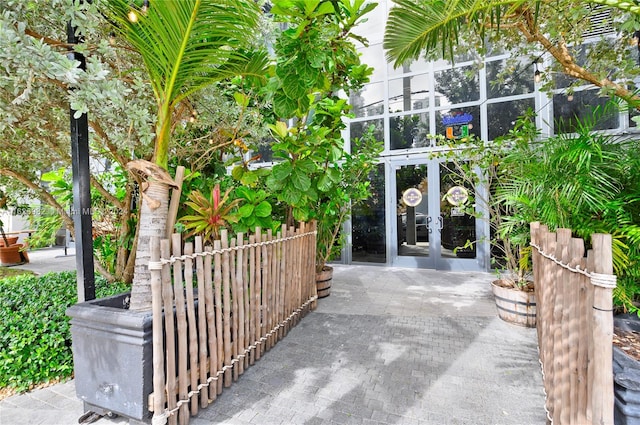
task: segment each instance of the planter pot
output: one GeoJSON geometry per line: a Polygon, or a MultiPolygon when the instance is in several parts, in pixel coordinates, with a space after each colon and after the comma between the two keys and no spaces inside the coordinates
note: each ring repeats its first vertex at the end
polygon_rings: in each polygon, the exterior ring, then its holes
{"type": "MultiPolygon", "coordinates": [[[[613,351],[614,396],[614,421],[615,425],[640,425],[640,362],[631,357],[615,345],[613,351]]],[[[614,327],[624,330],[640,332],[640,322],[637,317],[630,317],[618,317],[614,318],[614,327]]]]}
{"type": "Polygon", "coordinates": [[[29,262],[28,256],[26,251],[21,251],[23,248],[23,244],[15,244],[7,247],[3,246],[0,247],[0,264],[4,266],[8,266],[24,264],[29,262]]]}
{"type": "Polygon", "coordinates": [[[332,281],[333,268],[328,266],[324,266],[322,271],[316,274],[316,279],[317,295],[319,299],[328,297],[330,294],[331,285],[332,281]]]}
{"type": "MultiPolygon", "coordinates": [[[[16,244],[19,238],[20,237],[14,236],[10,236],[12,237],[7,237],[7,239],[9,246],[16,244]]],[[[3,238],[1,236],[0,238],[0,247],[2,247],[6,246],[3,238]]]]}
{"type": "Polygon", "coordinates": [[[150,422],[151,418],[148,408],[148,395],[153,392],[152,337],[152,311],[130,311],[124,307],[130,294],[121,294],[115,296],[76,304],[67,309],[66,314],[71,317],[71,328],[76,394],[83,401],[86,412],[92,411],[99,414],[114,413],[139,421],[150,422]]]}
{"type": "Polygon", "coordinates": [[[495,281],[491,284],[499,317],[504,321],[518,325],[528,327],[536,327],[536,308],[535,293],[511,288],[506,288],[496,283],[499,281],[495,281]]]}

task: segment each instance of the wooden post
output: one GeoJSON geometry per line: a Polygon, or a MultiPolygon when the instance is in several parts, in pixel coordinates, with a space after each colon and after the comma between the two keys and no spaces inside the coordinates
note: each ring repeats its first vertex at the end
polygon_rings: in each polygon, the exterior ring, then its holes
{"type": "MultiPolygon", "coordinates": [[[[249,320],[250,324],[249,333],[250,344],[254,345],[256,341],[256,337],[258,309],[256,302],[257,280],[256,273],[257,275],[256,266],[256,247],[251,247],[249,254],[249,291],[248,296],[249,300],[250,316],[249,320]]],[[[250,351],[249,364],[252,365],[255,363],[257,348],[250,351]]],[[[256,240],[254,235],[249,236],[249,242],[252,246],[256,240]]]]}
{"type": "MultiPolygon", "coordinates": [[[[207,310],[205,288],[206,287],[205,280],[204,260],[202,256],[196,256],[196,271],[198,299],[198,334],[199,368],[199,384],[206,384],[209,366],[207,356],[208,352],[207,341],[207,310]]],[[[208,387],[204,385],[200,391],[200,407],[205,409],[208,405],[208,387]]],[[[199,254],[203,252],[202,236],[195,236],[195,252],[199,254]]]]}
{"type": "MultiPolygon", "coordinates": [[[[580,282],[583,275],[578,273],[571,273],[569,280],[570,291],[569,325],[569,331],[567,343],[570,351],[569,356],[569,371],[570,375],[569,390],[569,396],[572,412],[568,422],[574,424],[586,422],[586,417],[580,417],[581,406],[579,401],[580,397],[579,376],[579,368],[578,364],[580,356],[580,328],[581,324],[580,315],[580,293],[581,291],[580,282]]],[[[568,255],[569,260],[568,264],[573,268],[580,265],[584,252],[584,243],[582,239],[572,238],[569,248],[568,255]]]]}
{"type": "MultiPolygon", "coordinates": [[[[222,316],[222,264],[221,253],[217,252],[214,255],[214,280],[213,289],[215,302],[216,320],[217,359],[218,363],[216,369],[217,372],[221,372],[224,364],[224,348],[222,316]]],[[[217,395],[221,394],[223,387],[223,380],[221,375],[216,375],[220,378],[217,381],[217,395]]],[[[221,242],[217,239],[214,243],[214,251],[218,251],[221,249],[221,242]]]]}
{"type": "MultiPolygon", "coordinates": [[[[256,348],[255,351],[255,360],[259,360],[263,351],[264,344],[260,342],[263,335],[262,318],[263,313],[262,298],[262,278],[263,274],[262,271],[261,256],[262,250],[260,246],[255,249],[256,256],[255,257],[255,265],[256,273],[254,293],[253,295],[255,304],[255,315],[254,319],[256,348]]],[[[257,227],[255,232],[256,243],[260,243],[262,240],[261,228],[257,227]]]]}
{"type": "MultiPolygon", "coordinates": [[[[187,359],[188,353],[187,328],[187,321],[185,308],[184,290],[182,268],[182,262],[178,260],[173,265],[173,275],[174,287],[173,291],[175,300],[176,319],[177,323],[178,351],[178,368],[177,372],[178,380],[178,395],[179,400],[185,400],[188,396],[188,364],[187,359]]],[[[177,257],[181,256],[182,244],[180,234],[173,234],[172,239],[173,256],[177,257]]],[[[186,425],[188,418],[188,404],[183,404],[179,411],[179,421],[180,425],[186,425]]]]}
{"type": "MultiPolygon", "coordinates": [[[[206,316],[208,335],[209,372],[212,377],[217,378],[218,364],[218,346],[216,326],[216,316],[213,289],[212,267],[213,265],[212,254],[205,256],[204,263],[205,296],[206,312],[206,316]]],[[[208,395],[211,402],[217,398],[217,383],[220,379],[215,379],[209,387],[208,395]]],[[[211,246],[206,246],[205,251],[211,253],[211,246]]]]}
{"type": "Polygon", "coordinates": [[[592,240],[594,255],[594,272],[592,272],[591,282],[594,287],[593,310],[593,340],[594,346],[593,357],[594,369],[592,393],[592,423],[602,425],[612,425],[614,404],[613,391],[612,348],[613,322],[612,311],[613,307],[612,298],[612,291],[615,286],[615,277],[613,276],[612,241],[611,235],[605,234],[593,234],[592,240]]]}
{"type": "MultiPolygon", "coordinates": [[[[184,262],[184,268],[186,300],[188,321],[190,378],[190,385],[191,391],[197,390],[198,384],[199,367],[198,360],[198,337],[197,322],[195,308],[193,281],[193,258],[187,257],[184,262]]],[[[198,411],[198,402],[197,397],[192,397],[190,401],[191,407],[191,416],[197,415],[198,411]]],[[[184,253],[189,256],[193,256],[193,244],[188,242],[185,246],[184,253]]]]}
{"type": "MultiPolygon", "coordinates": [[[[235,300],[233,305],[237,305],[238,328],[236,335],[238,340],[236,356],[244,355],[245,345],[244,346],[245,336],[245,310],[244,277],[243,270],[244,262],[243,249],[238,249],[236,256],[236,290],[237,304],[235,300]]],[[[237,364],[237,368],[238,374],[244,374],[244,357],[242,357],[237,364]]],[[[243,244],[243,235],[241,233],[237,235],[237,246],[241,247],[243,244]]]]}
{"type": "MultiPolygon", "coordinates": [[[[154,394],[153,403],[154,419],[164,413],[165,405],[165,395],[164,352],[162,302],[162,285],[161,268],[150,267],[152,298],[152,310],[153,320],[152,324],[153,340],[153,382],[154,394]]],[[[151,264],[158,265],[160,260],[160,240],[156,237],[151,238],[151,249],[150,258],[151,264]]]]}
{"type": "MultiPolygon", "coordinates": [[[[232,361],[237,360],[231,364],[233,364],[232,373],[233,382],[236,382],[239,376],[239,365],[237,361],[239,341],[238,335],[239,333],[239,324],[238,309],[239,307],[237,289],[236,260],[237,250],[230,251],[229,262],[230,288],[231,294],[231,320],[230,324],[231,328],[231,355],[232,361]]],[[[231,238],[230,245],[231,249],[236,247],[236,240],[231,238]]]]}
{"type": "Polygon", "coordinates": [[[169,210],[167,218],[166,231],[166,237],[170,239],[174,232],[174,228],[178,211],[180,204],[180,200],[185,171],[185,166],[178,166],[176,169],[176,175],[175,173],[174,181],[176,184],[171,193],[171,197],[169,206],[169,210]]]}
{"type": "MultiPolygon", "coordinates": [[[[175,340],[176,336],[174,322],[174,301],[171,280],[171,267],[168,263],[162,266],[162,296],[164,305],[166,341],[166,352],[165,356],[166,362],[166,377],[167,407],[170,411],[177,406],[176,395],[176,353],[175,340]]],[[[161,258],[169,259],[170,255],[170,241],[167,239],[160,241],[160,252],[161,258]]],[[[169,417],[169,424],[173,425],[177,424],[176,414],[169,417]]]]}
{"type": "MultiPolygon", "coordinates": [[[[224,352],[224,365],[228,367],[231,365],[232,356],[231,337],[231,310],[230,287],[230,271],[229,262],[230,264],[229,252],[225,251],[222,255],[222,291],[223,313],[223,330],[224,352]]],[[[231,369],[226,369],[224,376],[224,387],[229,387],[232,382],[232,373],[231,369]]],[[[227,231],[223,229],[221,232],[221,239],[222,249],[229,248],[227,231]]]]}

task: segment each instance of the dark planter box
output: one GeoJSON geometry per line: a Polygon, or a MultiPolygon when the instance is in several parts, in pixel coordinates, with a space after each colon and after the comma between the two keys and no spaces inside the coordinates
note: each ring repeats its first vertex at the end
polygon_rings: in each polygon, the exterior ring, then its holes
{"type": "MultiPolygon", "coordinates": [[[[613,350],[614,398],[614,421],[615,425],[640,425],[640,362],[630,357],[622,350],[614,345],[613,350]]],[[[615,317],[614,320],[614,326],[623,330],[640,332],[640,322],[637,316],[615,317]]]]}
{"type": "Polygon", "coordinates": [[[130,294],[122,294],[114,296],[77,304],[67,309],[66,314],[70,317],[74,363],[76,395],[84,402],[85,412],[91,411],[101,414],[111,413],[121,415],[137,421],[150,422],[151,414],[148,409],[148,396],[153,390],[152,339],[152,311],[130,311],[124,307],[130,294]]]}

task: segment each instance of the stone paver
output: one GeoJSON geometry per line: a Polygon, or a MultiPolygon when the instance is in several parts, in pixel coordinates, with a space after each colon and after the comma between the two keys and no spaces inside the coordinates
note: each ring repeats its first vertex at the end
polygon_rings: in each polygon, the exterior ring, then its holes
{"type": "MultiPolygon", "coordinates": [[[[331,296],[319,301],[318,309],[307,316],[281,341],[219,396],[217,400],[189,422],[195,425],[213,424],[264,425],[306,424],[329,425],[338,424],[471,425],[536,425],[545,423],[544,405],[535,330],[506,324],[497,318],[489,284],[493,276],[485,273],[454,273],[369,266],[337,266],[331,296]]],[[[71,382],[0,401],[0,424],[74,425],[82,412],[81,403],[71,395],[73,386],[71,382]]],[[[103,418],[96,424],[127,423],[123,418],[109,419],[103,418]]]]}

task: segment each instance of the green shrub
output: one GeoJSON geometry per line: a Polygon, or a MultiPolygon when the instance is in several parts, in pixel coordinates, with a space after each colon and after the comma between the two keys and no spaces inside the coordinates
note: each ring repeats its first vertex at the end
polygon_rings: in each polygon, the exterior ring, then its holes
{"type": "MultiPolygon", "coordinates": [[[[19,391],[24,391],[37,384],[70,377],[73,371],[73,365],[69,319],[65,314],[66,309],[77,302],[76,272],[62,272],[36,276],[23,275],[0,280],[0,349],[0,388],[9,388],[19,391]]],[[[104,278],[96,277],[96,294],[99,298],[128,291],[130,287],[125,284],[109,284],[104,278]]]]}

